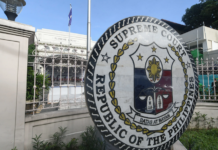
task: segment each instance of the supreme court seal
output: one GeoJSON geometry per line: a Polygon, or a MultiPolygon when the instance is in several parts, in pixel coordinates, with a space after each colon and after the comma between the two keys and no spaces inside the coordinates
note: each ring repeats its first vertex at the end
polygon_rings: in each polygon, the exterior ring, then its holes
{"type": "Polygon", "coordinates": [[[177,141],[189,124],[197,100],[198,78],[196,71],[195,64],[189,50],[186,47],[180,40],[179,35],[175,30],[165,23],[160,20],[151,17],[143,16],[135,16],[121,20],[109,28],[99,39],[91,52],[87,67],[85,78],[85,91],[87,106],[94,123],[104,138],[114,146],[122,150],[155,150],[159,149],[164,150],[168,148],[177,141]]]}

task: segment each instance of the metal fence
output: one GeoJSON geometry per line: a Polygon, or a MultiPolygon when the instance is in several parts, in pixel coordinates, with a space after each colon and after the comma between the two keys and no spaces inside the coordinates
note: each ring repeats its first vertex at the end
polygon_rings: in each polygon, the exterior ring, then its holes
{"type": "Polygon", "coordinates": [[[26,111],[26,115],[32,115],[45,112],[51,111],[68,109],[86,107],[84,92],[84,77],[86,66],[87,61],[86,56],[86,52],[85,48],[76,48],[71,46],[51,44],[36,43],[35,48],[28,56],[28,67],[27,82],[26,111]]]}
{"type": "MultiPolygon", "coordinates": [[[[37,43],[34,50],[28,57],[28,64],[27,87],[27,93],[26,110],[26,114],[32,115],[45,112],[52,111],[68,109],[86,107],[84,92],[84,76],[86,68],[87,61],[86,56],[86,52],[85,48],[76,48],[71,46],[50,44],[37,43]]],[[[198,76],[199,82],[198,97],[198,101],[205,102],[211,101],[212,102],[217,101],[218,97],[218,82],[214,79],[218,78],[218,59],[212,59],[199,59],[201,60],[196,59],[196,65],[198,76]]]]}
{"type": "Polygon", "coordinates": [[[198,76],[199,83],[198,96],[198,101],[205,102],[211,101],[212,102],[218,101],[218,58],[214,59],[215,58],[209,59],[204,59],[200,58],[202,59],[196,59],[196,65],[198,76]]]}

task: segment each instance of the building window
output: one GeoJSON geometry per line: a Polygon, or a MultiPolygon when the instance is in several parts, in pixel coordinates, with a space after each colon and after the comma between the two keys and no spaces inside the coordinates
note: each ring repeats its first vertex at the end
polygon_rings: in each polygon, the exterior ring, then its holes
{"type": "Polygon", "coordinates": [[[64,48],[63,51],[68,52],[68,48],[64,48]]]}
{"type": "Polygon", "coordinates": [[[59,48],[57,47],[53,47],[53,50],[58,51],[59,51],[59,48]]]}
{"type": "Polygon", "coordinates": [[[50,47],[48,46],[44,46],[46,50],[50,50],[50,47]]]}

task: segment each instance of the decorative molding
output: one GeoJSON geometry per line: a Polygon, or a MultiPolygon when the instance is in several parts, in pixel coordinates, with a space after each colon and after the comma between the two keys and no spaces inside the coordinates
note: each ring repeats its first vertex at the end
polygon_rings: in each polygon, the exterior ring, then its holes
{"type": "Polygon", "coordinates": [[[8,26],[2,25],[0,23],[0,33],[3,33],[12,35],[24,37],[29,38],[34,35],[35,32],[27,30],[16,28],[8,26]]]}

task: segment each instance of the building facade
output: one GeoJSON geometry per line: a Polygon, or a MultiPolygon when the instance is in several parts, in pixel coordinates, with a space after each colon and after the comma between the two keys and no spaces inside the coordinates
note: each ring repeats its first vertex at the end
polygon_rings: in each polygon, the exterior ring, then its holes
{"type": "MultiPolygon", "coordinates": [[[[64,84],[68,77],[67,65],[68,61],[68,54],[71,67],[70,68],[70,81],[74,81],[75,71],[74,73],[75,69],[71,66],[75,65],[75,61],[77,65],[80,65],[82,61],[87,59],[87,47],[86,49],[87,41],[87,36],[82,34],[70,33],[70,40],[69,37],[69,32],[67,32],[45,29],[37,29],[36,33],[35,40],[37,44],[37,52],[40,57],[39,56],[38,62],[39,60],[39,65],[37,65],[37,71],[42,74],[47,74],[51,78],[52,73],[52,69],[51,65],[48,64],[52,62],[52,60],[54,56],[55,65],[53,74],[53,78],[54,82],[62,80],[64,84]],[[60,76],[60,67],[62,67],[62,73],[60,76]],[[46,58],[45,63],[44,62],[44,57],[46,58]],[[44,66],[46,67],[44,70],[44,66]]],[[[80,78],[75,80],[81,80],[81,70],[79,66],[76,72],[76,76],[80,78]]],[[[91,49],[88,51],[88,55],[96,42],[92,41],[91,42],[91,49]]],[[[85,62],[83,62],[83,65],[86,65],[85,62]]]]}
{"type": "Polygon", "coordinates": [[[210,28],[205,26],[202,26],[200,27],[190,31],[180,35],[183,40],[188,46],[190,50],[193,50],[198,49],[201,54],[203,54],[205,60],[206,58],[211,59],[212,57],[215,59],[217,59],[218,55],[218,30],[210,28]]]}
{"type": "Polygon", "coordinates": [[[44,78],[43,81],[43,85],[45,82],[45,78],[49,78],[47,79],[50,80],[49,90],[43,89],[41,91],[39,100],[43,103],[42,108],[49,107],[56,103],[59,108],[59,110],[80,107],[79,103],[84,103],[84,77],[88,58],[91,50],[95,43],[94,41],[91,41],[91,49],[89,50],[87,56],[87,37],[88,36],[74,33],[70,33],[70,39],[69,36],[69,32],[65,32],[46,29],[38,29],[35,34],[36,49],[32,54],[34,62],[33,63],[33,68],[35,73],[42,74],[44,78]]]}

